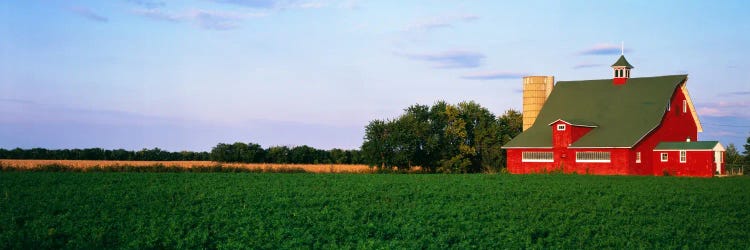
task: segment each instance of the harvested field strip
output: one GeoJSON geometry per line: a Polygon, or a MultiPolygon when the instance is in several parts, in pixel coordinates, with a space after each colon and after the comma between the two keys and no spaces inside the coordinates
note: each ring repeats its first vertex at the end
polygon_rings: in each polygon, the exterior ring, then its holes
{"type": "Polygon", "coordinates": [[[196,172],[212,172],[211,169],[235,170],[245,172],[297,172],[320,173],[370,173],[373,171],[366,165],[322,164],[292,164],[238,163],[221,163],[209,161],[108,161],[86,160],[22,160],[0,159],[0,168],[5,170],[9,169],[18,170],[53,170],[58,169],[65,170],[86,172],[88,170],[110,170],[114,171],[126,169],[136,171],[138,167],[151,169],[156,168],[177,170],[184,169],[187,171],[194,170],[196,172]]]}

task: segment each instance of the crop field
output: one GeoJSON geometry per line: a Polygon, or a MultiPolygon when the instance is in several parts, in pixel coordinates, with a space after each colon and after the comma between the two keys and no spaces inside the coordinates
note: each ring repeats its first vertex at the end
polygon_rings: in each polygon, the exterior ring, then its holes
{"type": "Polygon", "coordinates": [[[699,178],[553,175],[482,175],[342,174],[212,173],[102,173],[0,172],[0,249],[76,248],[189,248],[253,248],[268,249],[291,248],[460,248],[566,248],[635,248],[750,249],[750,178],[742,177],[704,179],[699,178]]]}
{"type": "Polygon", "coordinates": [[[186,169],[197,168],[210,168],[219,165],[226,168],[234,168],[250,170],[255,170],[261,172],[276,172],[295,171],[313,173],[371,173],[372,169],[365,165],[331,164],[280,164],[258,163],[220,163],[209,161],[110,161],[88,160],[28,160],[0,159],[0,167],[11,167],[25,170],[29,170],[49,166],[62,166],[67,167],[85,172],[85,171],[97,168],[113,168],[115,169],[124,167],[135,168],[143,168],[157,166],[180,168],[186,169]]]}

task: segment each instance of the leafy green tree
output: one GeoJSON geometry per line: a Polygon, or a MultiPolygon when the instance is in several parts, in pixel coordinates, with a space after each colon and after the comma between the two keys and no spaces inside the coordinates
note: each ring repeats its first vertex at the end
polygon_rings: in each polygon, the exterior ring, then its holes
{"type": "Polygon", "coordinates": [[[389,132],[391,127],[390,123],[382,120],[373,120],[365,127],[365,136],[363,144],[361,148],[366,163],[371,166],[377,166],[381,168],[384,168],[393,166],[392,161],[394,151],[391,145],[391,140],[389,132]]]}
{"type": "MultiPolygon", "coordinates": [[[[500,145],[503,145],[507,143],[522,132],[523,126],[523,118],[521,113],[513,109],[508,109],[503,115],[499,117],[497,122],[500,130],[500,145]]],[[[500,165],[502,166],[506,166],[507,153],[505,150],[501,150],[502,155],[500,165]]]]}
{"type": "Polygon", "coordinates": [[[361,152],[365,162],[371,166],[409,168],[420,165],[424,171],[432,172],[455,173],[498,172],[503,166],[504,158],[502,145],[520,132],[521,121],[519,112],[510,110],[499,120],[490,111],[473,102],[462,102],[457,105],[452,105],[440,100],[430,107],[423,105],[414,105],[406,108],[404,114],[393,120],[374,120],[365,127],[365,138],[361,152]]]}
{"type": "Polygon", "coordinates": [[[286,146],[275,146],[267,149],[267,159],[269,163],[277,163],[281,164],[290,163],[289,155],[290,153],[290,149],[286,146]]]}
{"type": "Polygon", "coordinates": [[[291,163],[299,164],[316,163],[315,158],[316,160],[316,153],[317,153],[315,149],[306,145],[298,146],[292,148],[289,155],[291,163]]]}
{"type": "Polygon", "coordinates": [[[329,150],[332,163],[339,164],[350,164],[351,162],[351,154],[341,149],[333,148],[335,149],[329,150]]]}
{"type": "Polygon", "coordinates": [[[744,159],[743,158],[743,157],[738,151],[736,147],[733,143],[730,143],[726,149],[725,156],[726,164],[731,165],[735,165],[742,164],[744,159]]]}
{"type": "Polygon", "coordinates": [[[471,166],[468,172],[498,172],[502,166],[502,156],[501,129],[494,115],[488,110],[473,102],[464,102],[458,104],[463,118],[466,122],[466,130],[468,134],[468,143],[475,149],[475,153],[471,158],[471,166]]]}

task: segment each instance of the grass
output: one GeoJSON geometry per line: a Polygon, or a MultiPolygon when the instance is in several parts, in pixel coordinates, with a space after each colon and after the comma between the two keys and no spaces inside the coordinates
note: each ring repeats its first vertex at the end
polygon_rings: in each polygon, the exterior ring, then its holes
{"type": "Polygon", "coordinates": [[[253,248],[268,249],[291,248],[644,248],[697,248],[746,249],[750,247],[750,208],[750,177],[701,179],[695,178],[556,175],[398,175],[230,173],[100,173],[0,172],[0,249],[70,248],[253,248]]]}

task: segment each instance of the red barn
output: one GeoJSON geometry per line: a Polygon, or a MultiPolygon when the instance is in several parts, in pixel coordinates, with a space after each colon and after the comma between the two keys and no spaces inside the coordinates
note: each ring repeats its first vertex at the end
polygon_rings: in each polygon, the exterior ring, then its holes
{"type": "Polygon", "coordinates": [[[635,78],[629,78],[632,67],[623,56],[613,65],[614,79],[574,81],[560,81],[552,85],[549,77],[543,77],[545,85],[534,85],[535,79],[524,79],[524,131],[503,146],[507,153],[507,169],[512,173],[519,174],[541,172],[561,171],[566,173],[614,175],[646,175],[711,176],[724,173],[723,147],[717,141],[697,142],[698,132],[702,132],[702,127],[686,87],[687,75],[675,75],[635,78]],[[542,108],[527,108],[527,100],[539,102],[542,108]],[[549,94],[540,99],[538,95],[529,97],[533,92],[549,94]]]}

